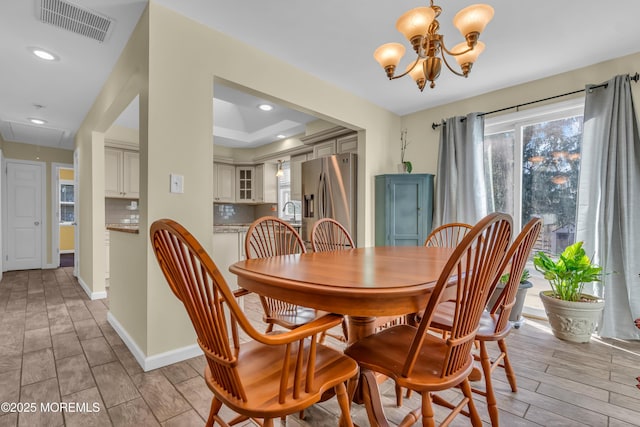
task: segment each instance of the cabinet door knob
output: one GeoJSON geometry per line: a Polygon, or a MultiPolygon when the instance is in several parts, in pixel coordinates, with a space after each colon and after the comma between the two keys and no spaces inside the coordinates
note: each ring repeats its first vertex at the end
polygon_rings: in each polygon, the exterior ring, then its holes
{"type": "Polygon", "coordinates": [[[35,221],[34,224],[35,225],[37,226],[41,223],[39,221],[35,221]]]}

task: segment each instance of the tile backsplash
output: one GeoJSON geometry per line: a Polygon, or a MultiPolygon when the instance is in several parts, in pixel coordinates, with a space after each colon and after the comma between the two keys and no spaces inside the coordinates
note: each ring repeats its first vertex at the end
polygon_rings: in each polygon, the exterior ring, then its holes
{"type": "Polygon", "coordinates": [[[111,198],[105,198],[105,224],[139,223],[139,207],[138,200],[111,198]]]}
{"type": "Polygon", "coordinates": [[[277,205],[273,204],[252,205],[246,204],[234,204],[214,203],[214,212],[213,221],[215,225],[226,225],[249,224],[253,222],[257,218],[262,216],[271,215],[277,216],[277,205]]]}

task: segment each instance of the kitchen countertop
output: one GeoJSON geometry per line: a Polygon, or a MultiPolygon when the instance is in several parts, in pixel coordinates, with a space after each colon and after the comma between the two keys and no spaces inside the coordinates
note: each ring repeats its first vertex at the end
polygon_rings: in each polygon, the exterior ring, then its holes
{"type": "MultiPolygon", "coordinates": [[[[231,233],[246,232],[251,224],[222,224],[220,225],[213,225],[213,233],[231,233]]],[[[299,231],[301,227],[301,223],[290,223],[291,226],[299,231]]]]}
{"type": "Polygon", "coordinates": [[[139,234],[139,224],[123,224],[117,223],[119,224],[108,224],[106,225],[106,229],[110,231],[115,231],[135,234],[139,234]]]}
{"type": "Polygon", "coordinates": [[[246,232],[250,225],[248,224],[230,224],[226,225],[213,225],[213,233],[231,233],[246,232]]]}

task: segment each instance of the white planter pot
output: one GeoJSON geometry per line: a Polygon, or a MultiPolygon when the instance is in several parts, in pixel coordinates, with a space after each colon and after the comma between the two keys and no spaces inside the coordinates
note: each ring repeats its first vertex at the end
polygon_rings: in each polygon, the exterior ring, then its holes
{"type": "Polygon", "coordinates": [[[553,333],[557,338],[572,342],[579,343],[589,342],[591,336],[599,322],[604,305],[604,300],[598,298],[590,295],[583,294],[583,297],[590,299],[592,302],[584,302],[564,301],[553,297],[552,291],[543,291],[539,294],[544,307],[553,333]]]}

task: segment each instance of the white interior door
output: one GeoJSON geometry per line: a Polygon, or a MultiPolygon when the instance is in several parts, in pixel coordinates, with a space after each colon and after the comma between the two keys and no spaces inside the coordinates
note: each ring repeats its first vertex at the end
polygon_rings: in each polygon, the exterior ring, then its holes
{"type": "Polygon", "coordinates": [[[5,264],[6,270],[17,270],[42,268],[42,231],[44,226],[42,214],[43,174],[43,164],[7,161],[6,175],[7,203],[7,221],[6,252],[5,264]]]}

